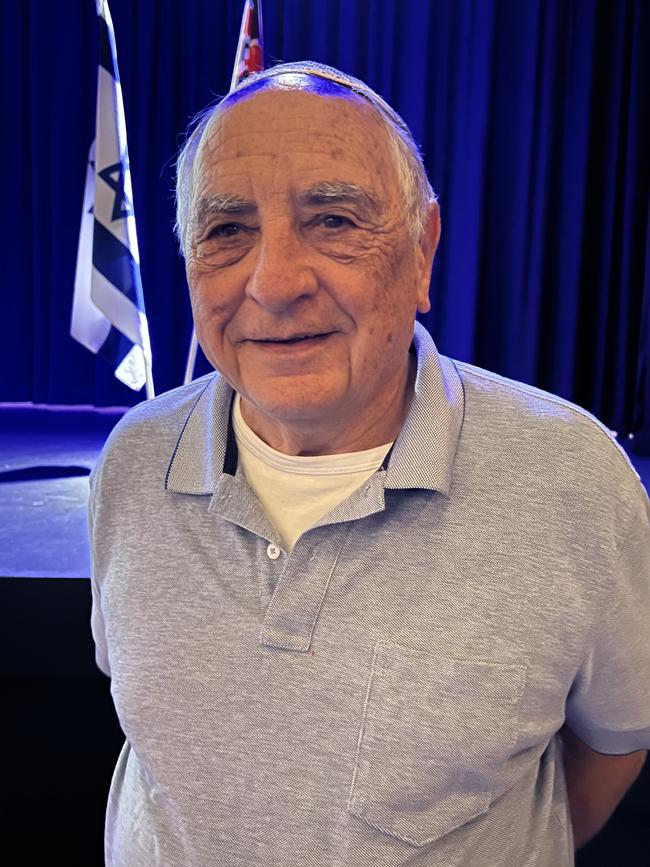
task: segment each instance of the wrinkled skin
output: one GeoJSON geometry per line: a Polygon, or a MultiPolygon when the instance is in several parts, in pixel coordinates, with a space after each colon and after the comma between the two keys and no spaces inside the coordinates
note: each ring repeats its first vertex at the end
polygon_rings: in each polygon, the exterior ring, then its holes
{"type": "Polygon", "coordinates": [[[357,451],[392,441],[399,431],[411,400],[414,374],[408,353],[416,310],[427,312],[430,271],[439,235],[438,209],[432,204],[424,240],[417,244],[411,237],[386,134],[370,109],[359,96],[327,97],[280,87],[271,87],[242,100],[212,120],[196,158],[187,271],[197,336],[208,359],[241,395],[243,416],[252,429],[271,446],[287,454],[327,454],[357,451]],[[324,202],[322,184],[353,185],[358,194],[324,202]],[[223,213],[225,195],[230,209],[223,213]]]}

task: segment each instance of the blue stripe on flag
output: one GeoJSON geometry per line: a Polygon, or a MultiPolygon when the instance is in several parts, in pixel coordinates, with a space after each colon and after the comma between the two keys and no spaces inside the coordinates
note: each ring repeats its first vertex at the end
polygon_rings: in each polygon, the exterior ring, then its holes
{"type": "Polygon", "coordinates": [[[112,366],[113,370],[117,368],[133,347],[133,343],[116,328],[112,326],[106,339],[103,344],[99,347],[97,354],[112,366]]]}
{"type": "Polygon", "coordinates": [[[120,82],[115,53],[114,39],[104,18],[99,16],[99,63],[115,80],[120,82]]]}
{"type": "Polygon", "coordinates": [[[93,266],[114,286],[134,303],[138,308],[142,310],[142,293],[140,271],[129,249],[117,239],[95,218],[94,227],[92,261],[93,266]]]}

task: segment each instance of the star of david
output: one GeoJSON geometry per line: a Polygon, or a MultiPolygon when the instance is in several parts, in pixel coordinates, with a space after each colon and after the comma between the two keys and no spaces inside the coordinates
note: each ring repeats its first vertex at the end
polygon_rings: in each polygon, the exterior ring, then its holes
{"type": "Polygon", "coordinates": [[[114,164],[106,167],[98,173],[100,177],[115,193],[111,220],[124,219],[132,213],[131,204],[125,194],[124,186],[125,182],[125,167],[120,161],[114,164]]]}

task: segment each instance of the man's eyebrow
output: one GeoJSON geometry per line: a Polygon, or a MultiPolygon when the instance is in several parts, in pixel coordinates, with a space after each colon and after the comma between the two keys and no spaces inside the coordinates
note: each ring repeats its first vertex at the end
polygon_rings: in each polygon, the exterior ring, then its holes
{"type": "Polygon", "coordinates": [[[321,182],[308,188],[301,193],[300,200],[307,205],[353,204],[370,213],[380,211],[380,205],[375,196],[366,189],[355,184],[344,182],[330,181],[332,182],[321,182]]]}
{"type": "Polygon", "coordinates": [[[194,222],[200,230],[212,218],[220,216],[234,216],[255,213],[258,209],[253,201],[228,194],[215,194],[201,197],[196,204],[194,222]]]}

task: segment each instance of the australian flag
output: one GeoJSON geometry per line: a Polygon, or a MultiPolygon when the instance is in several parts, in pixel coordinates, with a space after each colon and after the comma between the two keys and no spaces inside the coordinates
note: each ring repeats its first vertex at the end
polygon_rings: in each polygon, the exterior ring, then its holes
{"type": "Polygon", "coordinates": [[[245,0],[239,39],[231,84],[231,90],[254,72],[261,71],[264,67],[263,44],[263,32],[261,0],[245,0]]]}
{"type": "Polygon", "coordinates": [[[97,0],[100,46],[96,116],[96,136],[89,155],[78,250],[71,327],[71,335],[92,352],[101,356],[112,365],[116,377],[132,389],[139,391],[146,382],[148,398],[154,396],[151,375],[151,351],[142,290],[123,104],[112,21],[106,0],[97,0]]]}

